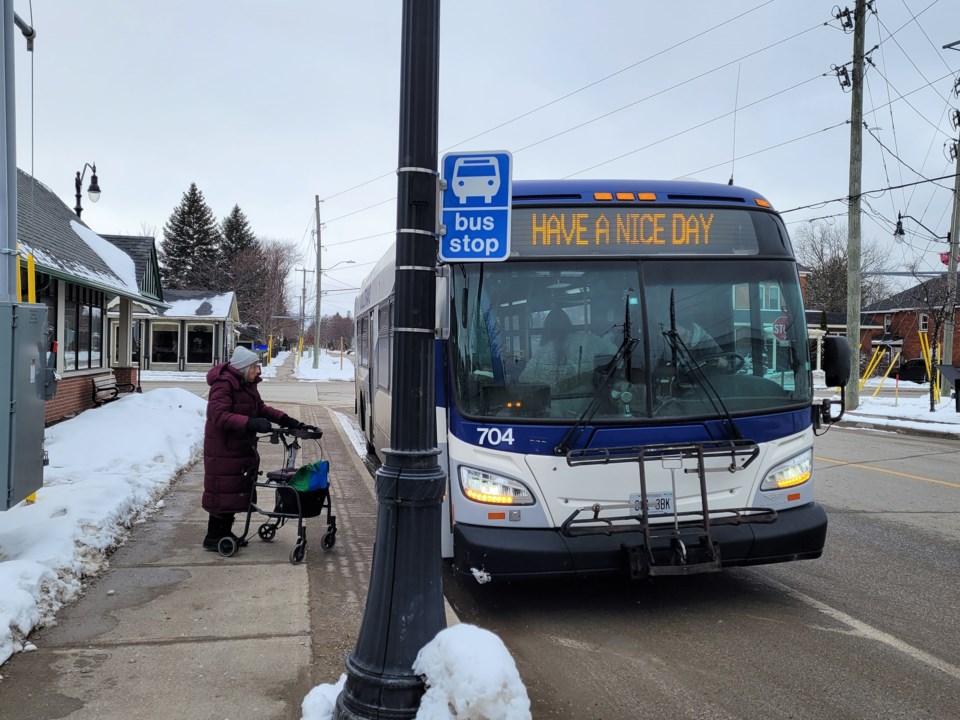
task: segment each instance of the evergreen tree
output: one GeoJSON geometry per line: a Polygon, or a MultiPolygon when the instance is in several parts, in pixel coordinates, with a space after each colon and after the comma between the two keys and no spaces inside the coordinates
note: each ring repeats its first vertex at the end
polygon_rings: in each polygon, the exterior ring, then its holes
{"type": "Polygon", "coordinates": [[[222,238],[213,213],[195,183],[191,183],[189,190],[185,192],[179,206],[175,208],[164,228],[164,238],[160,245],[159,259],[164,287],[171,289],[210,289],[210,282],[218,265],[222,238]]]}
{"type": "Polygon", "coordinates": [[[237,255],[257,244],[257,238],[251,229],[247,217],[236,204],[230,214],[222,221],[221,232],[223,238],[222,247],[223,259],[230,265],[237,255]]]}

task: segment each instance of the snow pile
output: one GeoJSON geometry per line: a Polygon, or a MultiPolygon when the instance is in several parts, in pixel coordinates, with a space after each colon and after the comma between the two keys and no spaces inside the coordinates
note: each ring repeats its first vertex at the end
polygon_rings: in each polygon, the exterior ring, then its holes
{"type": "MultiPolygon", "coordinates": [[[[493,633],[472,625],[457,624],[442,631],[429,643],[420,650],[412,668],[415,673],[425,678],[426,692],[422,698],[416,720],[528,720],[532,718],[529,699],[512,657],[502,641],[493,633]]],[[[302,720],[328,720],[332,718],[337,698],[347,678],[342,675],[336,685],[320,685],[311,690],[302,703],[302,720]]]]}
{"type": "Polygon", "coordinates": [[[122,542],[128,526],[156,507],[159,495],[165,491],[173,477],[201,452],[206,405],[204,400],[184,390],[177,388],[125,395],[122,399],[46,429],[45,447],[50,458],[35,504],[21,504],[0,514],[0,644],[0,664],[24,648],[23,638],[35,627],[49,623],[61,606],[81,593],[83,578],[103,572],[107,565],[107,552],[122,542]]]}
{"type": "Polygon", "coordinates": [[[413,666],[414,672],[425,677],[427,690],[421,701],[416,720],[447,720],[451,718],[478,720],[522,720],[531,718],[530,701],[511,655],[499,637],[489,631],[467,624],[458,624],[443,630],[419,652],[413,666]]]}

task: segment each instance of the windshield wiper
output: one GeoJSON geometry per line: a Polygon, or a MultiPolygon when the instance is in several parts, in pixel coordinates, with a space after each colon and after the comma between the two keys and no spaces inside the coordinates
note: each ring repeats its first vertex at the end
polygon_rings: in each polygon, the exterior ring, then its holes
{"type": "Polygon", "coordinates": [[[682,339],[676,329],[674,293],[671,289],[670,304],[670,320],[671,326],[669,330],[662,331],[671,346],[673,356],[674,366],[679,368],[679,363],[685,364],[690,372],[690,377],[694,379],[702,390],[716,413],[722,416],[729,426],[732,439],[739,440],[744,439],[731,414],[723,401],[722,397],[710,381],[700,364],[694,358],[689,348],[682,339]]]}
{"type": "Polygon", "coordinates": [[[564,436],[560,443],[555,449],[555,453],[559,455],[566,453],[572,446],[571,441],[578,438],[586,425],[598,410],[603,396],[615,371],[625,360],[629,371],[633,352],[640,339],[632,337],[629,309],[630,296],[628,292],[625,302],[624,337],[616,352],[604,368],[601,374],[600,383],[587,406],[574,424],[564,436]]]}

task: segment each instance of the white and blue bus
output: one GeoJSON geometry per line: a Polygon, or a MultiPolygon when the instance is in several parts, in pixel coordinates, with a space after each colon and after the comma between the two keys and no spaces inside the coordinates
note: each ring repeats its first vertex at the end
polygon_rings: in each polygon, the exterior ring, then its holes
{"type": "MultiPolygon", "coordinates": [[[[511,250],[507,261],[440,264],[437,274],[436,412],[438,444],[449,484],[444,499],[442,551],[457,571],[482,580],[627,572],[631,577],[716,571],[723,567],[818,558],[824,547],[828,517],[814,498],[813,431],[830,418],[829,404],[814,406],[810,355],[797,265],[784,223],[765,198],[745,188],[695,181],[518,181],[513,184],[511,250]]],[[[395,265],[391,249],[363,283],[356,304],[357,342],[356,411],[371,454],[390,446],[392,329],[395,265]]],[[[833,337],[826,362],[829,386],[843,385],[850,370],[845,340],[833,337]]]]}

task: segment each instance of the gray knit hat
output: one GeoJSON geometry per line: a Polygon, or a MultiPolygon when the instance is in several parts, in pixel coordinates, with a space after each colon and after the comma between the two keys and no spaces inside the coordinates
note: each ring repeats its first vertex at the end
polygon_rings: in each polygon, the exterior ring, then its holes
{"type": "Polygon", "coordinates": [[[259,356],[255,353],[247,348],[242,346],[237,346],[234,350],[229,364],[236,369],[241,371],[254,364],[259,362],[259,356]]]}

